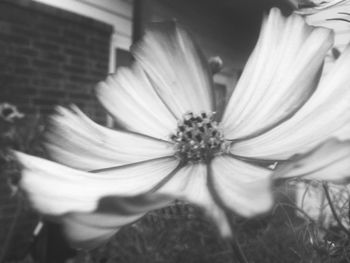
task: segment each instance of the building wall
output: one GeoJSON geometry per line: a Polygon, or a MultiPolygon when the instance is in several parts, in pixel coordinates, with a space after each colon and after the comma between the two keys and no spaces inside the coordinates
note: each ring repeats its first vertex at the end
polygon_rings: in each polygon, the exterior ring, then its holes
{"type": "MultiPolygon", "coordinates": [[[[51,113],[56,105],[76,104],[85,112],[100,123],[105,123],[106,119],[105,112],[96,100],[93,91],[97,82],[104,79],[108,73],[109,68],[110,37],[113,32],[113,27],[95,20],[29,0],[1,0],[0,5],[0,102],[10,102],[18,106],[21,111],[28,115],[40,113],[45,114],[51,113]]],[[[34,237],[33,232],[38,222],[38,216],[25,205],[19,195],[13,197],[2,170],[0,176],[0,262],[3,258],[6,244],[7,256],[14,256],[21,257],[27,252],[34,237]],[[8,236],[12,228],[13,236],[8,236]]]]}
{"type": "Polygon", "coordinates": [[[113,26],[114,30],[114,44],[120,48],[129,49],[131,44],[132,30],[133,0],[31,0],[39,2],[81,15],[83,16],[92,18],[98,21],[104,22],[113,26]]]}
{"type": "Polygon", "coordinates": [[[57,104],[75,103],[96,120],[104,122],[105,118],[104,114],[94,98],[93,89],[97,82],[105,78],[108,72],[108,67],[110,43],[110,38],[112,31],[112,27],[100,22],[85,17],[28,0],[5,0],[0,2],[0,50],[1,54],[0,65],[0,100],[15,103],[24,113],[50,113],[57,104]]]}

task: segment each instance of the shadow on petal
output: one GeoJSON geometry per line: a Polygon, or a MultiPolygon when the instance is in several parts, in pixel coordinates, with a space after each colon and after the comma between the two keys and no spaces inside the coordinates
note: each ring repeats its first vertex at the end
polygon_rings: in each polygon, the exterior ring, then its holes
{"type": "Polygon", "coordinates": [[[343,183],[348,181],[350,177],[350,140],[342,141],[335,139],[330,139],[314,148],[310,151],[304,154],[295,155],[285,162],[277,166],[277,167],[273,175],[274,179],[285,178],[299,177],[303,179],[310,180],[330,181],[334,183],[343,183]]]}
{"type": "Polygon", "coordinates": [[[147,212],[162,208],[169,205],[174,199],[165,195],[159,195],[147,194],[133,197],[107,196],[101,199],[97,208],[94,212],[88,213],[79,213],[75,212],[66,214],[59,219],[63,224],[64,232],[70,245],[75,248],[88,249],[94,248],[106,242],[124,226],[132,224],[146,214],[147,212]]]}

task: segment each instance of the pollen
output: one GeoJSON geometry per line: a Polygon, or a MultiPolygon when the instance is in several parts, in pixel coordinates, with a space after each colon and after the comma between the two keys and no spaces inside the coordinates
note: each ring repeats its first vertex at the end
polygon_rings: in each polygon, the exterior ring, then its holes
{"type": "Polygon", "coordinates": [[[223,133],[219,130],[218,123],[214,119],[215,113],[206,113],[204,112],[198,115],[189,112],[184,115],[183,120],[179,122],[176,132],[171,135],[171,140],[174,142],[176,151],[176,156],[186,163],[208,162],[212,158],[217,155],[221,154],[225,151],[226,145],[223,133]]]}

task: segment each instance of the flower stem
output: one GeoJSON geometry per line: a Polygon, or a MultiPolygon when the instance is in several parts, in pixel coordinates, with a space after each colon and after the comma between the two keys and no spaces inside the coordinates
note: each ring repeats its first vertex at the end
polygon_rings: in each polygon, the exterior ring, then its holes
{"type": "Polygon", "coordinates": [[[233,252],[235,256],[239,263],[248,263],[248,261],[236,237],[235,232],[235,227],[234,227],[232,215],[227,211],[225,212],[228,221],[232,236],[229,240],[230,245],[233,252]]]}
{"type": "Polygon", "coordinates": [[[342,223],[337,214],[331,199],[329,192],[328,184],[325,182],[324,181],[322,185],[326,196],[326,198],[328,203],[331,209],[333,216],[337,222],[340,228],[349,236],[350,236],[350,232],[342,223]]]}
{"type": "Polygon", "coordinates": [[[15,213],[10,226],[9,226],[7,234],[6,234],[4,243],[2,248],[0,251],[0,263],[3,263],[5,260],[6,255],[11,244],[11,243],[16,225],[19,217],[22,210],[22,198],[21,196],[17,196],[17,201],[15,213]]]}
{"type": "Polygon", "coordinates": [[[248,262],[239,244],[239,243],[236,238],[232,237],[230,240],[230,244],[233,251],[238,261],[238,262],[243,263],[248,263],[248,262]]]}
{"type": "Polygon", "coordinates": [[[238,263],[248,263],[248,261],[244,254],[236,237],[235,232],[235,228],[233,215],[230,211],[223,203],[220,197],[216,191],[213,187],[214,183],[213,182],[213,177],[211,164],[209,161],[207,164],[208,185],[208,188],[212,196],[214,201],[218,204],[220,204],[220,206],[223,210],[230,229],[231,234],[231,238],[227,240],[238,263]]]}

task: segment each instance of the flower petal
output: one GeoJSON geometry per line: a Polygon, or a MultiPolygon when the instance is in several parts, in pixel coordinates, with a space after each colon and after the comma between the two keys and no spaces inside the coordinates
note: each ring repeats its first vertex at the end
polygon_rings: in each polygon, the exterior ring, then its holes
{"type": "Polygon", "coordinates": [[[92,170],[121,165],[167,156],[172,156],[174,151],[171,144],[166,142],[131,133],[108,129],[95,123],[75,107],[70,110],[60,107],[57,114],[52,117],[51,126],[47,135],[48,142],[46,145],[52,159],[59,162],[72,167],[84,170],[92,170]]]}
{"type": "Polygon", "coordinates": [[[350,45],[336,62],[330,72],[322,78],[318,88],[313,95],[308,101],[293,117],[271,130],[257,137],[233,144],[231,152],[237,155],[246,157],[281,160],[290,158],[293,155],[311,150],[312,148],[333,136],[343,139],[348,139],[350,135],[350,113],[350,91],[349,87],[350,79],[350,74],[348,73],[350,66],[350,45]]]}
{"type": "Polygon", "coordinates": [[[182,119],[184,113],[191,111],[195,113],[199,113],[203,111],[209,112],[213,110],[212,77],[206,60],[191,40],[189,36],[173,22],[167,23],[160,23],[148,30],[142,42],[133,48],[133,52],[136,59],[140,64],[152,83],[156,91],[171,111],[178,119],[182,119]]]}
{"type": "Polygon", "coordinates": [[[110,196],[101,201],[98,208],[92,213],[73,213],[65,214],[61,219],[64,227],[64,231],[71,245],[77,248],[91,249],[106,241],[118,231],[122,227],[132,223],[142,217],[146,212],[164,207],[169,204],[172,199],[162,195],[143,195],[129,198],[122,198],[119,196],[110,196]]]}
{"type": "Polygon", "coordinates": [[[284,18],[278,9],[273,8],[268,17],[264,22],[258,42],[253,53],[249,59],[241,77],[234,91],[223,116],[222,123],[226,138],[233,139],[240,139],[255,136],[268,130],[289,118],[307,101],[314,91],[318,82],[323,61],[333,42],[333,36],[332,31],[322,28],[312,28],[306,24],[301,16],[295,15],[284,18]]]}
{"type": "Polygon", "coordinates": [[[158,189],[157,188],[156,193],[175,195],[179,198],[182,198],[201,206],[206,206],[209,197],[207,188],[205,187],[207,174],[205,165],[201,163],[198,164],[187,165],[181,169],[167,182],[158,189]]]}
{"type": "Polygon", "coordinates": [[[215,222],[223,236],[230,236],[231,232],[225,213],[215,202],[212,197],[207,186],[207,168],[205,164],[200,163],[196,164],[188,165],[182,168],[169,180],[156,189],[155,194],[163,194],[167,195],[190,202],[203,208],[206,214],[215,222]]]}
{"type": "Polygon", "coordinates": [[[144,214],[122,217],[124,216],[105,215],[93,214],[71,213],[73,214],[64,215],[62,219],[64,233],[72,247],[79,248],[89,249],[94,248],[103,243],[107,241],[123,226],[131,223],[135,221],[140,218],[144,214]],[[106,221],[111,221],[109,220],[113,220],[114,224],[110,226],[106,227],[106,221]]]}
{"type": "Polygon", "coordinates": [[[273,176],[276,178],[299,177],[310,180],[326,180],[334,182],[342,182],[350,177],[350,141],[341,141],[333,139],[334,140],[329,140],[306,154],[297,155],[285,162],[277,166],[273,176]]]}
{"type": "Polygon", "coordinates": [[[165,139],[169,139],[170,134],[173,132],[177,124],[176,120],[161,100],[155,91],[143,70],[136,64],[131,69],[125,68],[120,69],[115,75],[111,75],[105,82],[101,82],[96,90],[97,95],[101,102],[111,114],[114,117],[127,129],[154,137],[165,139]]]}
{"type": "Polygon", "coordinates": [[[90,173],[84,172],[60,165],[50,161],[16,152],[16,156],[23,166],[22,177],[20,184],[21,188],[28,194],[30,200],[35,208],[43,214],[58,215],[71,212],[93,212],[102,198],[115,195],[123,197],[139,195],[147,193],[178,166],[178,161],[172,157],[166,157],[138,163],[104,170],[97,173],[90,173]]]}
{"type": "Polygon", "coordinates": [[[228,156],[221,156],[214,158],[210,165],[209,177],[208,182],[213,196],[217,196],[219,202],[221,202],[222,206],[234,211],[239,214],[244,216],[249,217],[266,212],[272,207],[273,201],[271,186],[270,170],[243,162],[228,156]]]}

